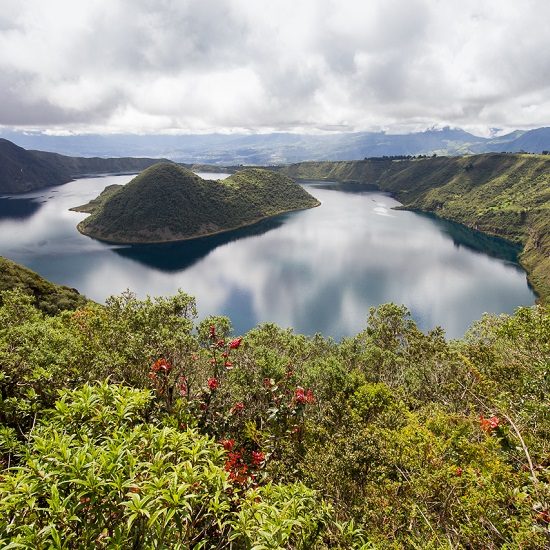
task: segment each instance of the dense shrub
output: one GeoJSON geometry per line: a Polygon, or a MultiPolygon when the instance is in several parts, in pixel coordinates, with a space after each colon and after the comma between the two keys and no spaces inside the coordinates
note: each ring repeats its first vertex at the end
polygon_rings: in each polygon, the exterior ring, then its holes
{"type": "Polygon", "coordinates": [[[549,414],[550,312],[544,307],[521,308],[512,316],[487,316],[474,325],[464,339],[448,342],[439,328],[423,335],[403,307],[388,304],[372,310],[364,331],[339,343],[317,336],[309,338],[271,324],[261,325],[242,337],[232,337],[228,318],[210,317],[197,324],[194,300],[182,293],[170,298],[138,300],[130,293],[107,300],[105,307],[90,303],[76,311],[45,317],[22,292],[5,292],[0,307],[0,460],[0,530],[3,543],[19,542],[25,547],[144,547],[323,548],[397,548],[538,549],[550,545],[550,418],[549,414]]]}
{"type": "Polygon", "coordinates": [[[315,543],[330,516],[330,508],[321,505],[315,493],[302,485],[269,485],[243,493],[231,482],[224,466],[225,450],[211,439],[193,430],[180,430],[147,423],[147,411],[152,399],[150,392],[105,384],[98,387],[85,386],[79,390],[65,393],[32,434],[19,469],[7,472],[0,481],[0,544],[6,547],[33,548],[223,548],[232,540],[235,548],[276,548],[281,547],[308,548],[315,543]]]}

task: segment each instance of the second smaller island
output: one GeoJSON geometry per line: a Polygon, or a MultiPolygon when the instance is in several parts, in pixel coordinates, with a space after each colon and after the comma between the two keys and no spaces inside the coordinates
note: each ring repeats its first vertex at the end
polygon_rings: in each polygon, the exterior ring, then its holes
{"type": "Polygon", "coordinates": [[[290,178],[265,169],[247,168],[223,180],[207,180],[174,163],[162,162],[148,168],[124,186],[109,186],[97,197],[84,206],[76,207],[71,210],[92,214],[77,225],[80,232],[96,239],[114,243],[158,243],[192,239],[236,229],[285,212],[319,206],[320,202],[290,178]]]}

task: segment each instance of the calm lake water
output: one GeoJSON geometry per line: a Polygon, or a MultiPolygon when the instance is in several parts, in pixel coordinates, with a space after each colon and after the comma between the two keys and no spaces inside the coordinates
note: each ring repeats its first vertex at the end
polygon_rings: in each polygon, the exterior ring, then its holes
{"type": "MultiPolygon", "coordinates": [[[[485,312],[512,312],[518,305],[531,305],[536,298],[527,285],[525,273],[515,264],[516,250],[500,240],[487,237],[458,225],[410,212],[391,210],[398,202],[381,193],[352,191],[347,187],[312,182],[305,184],[306,189],[321,201],[322,207],[286,214],[228,234],[175,244],[138,246],[109,245],[78,234],[76,224],[87,215],[68,211],[70,207],[84,204],[111,183],[127,183],[133,176],[110,176],[77,180],[64,185],[24,195],[0,198],[0,254],[31,268],[52,281],[74,287],[92,299],[102,302],[108,296],[129,289],[141,296],[174,294],[179,288],[196,297],[200,316],[222,314],[230,317],[236,333],[242,333],[261,322],[270,321],[304,334],[319,332],[337,339],[357,333],[365,327],[369,307],[390,301],[408,306],[422,330],[441,325],[450,337],[460,337],[470,324],[485,312]]],[[[212,179],[221,175],[201,174],[212,179]]]]}

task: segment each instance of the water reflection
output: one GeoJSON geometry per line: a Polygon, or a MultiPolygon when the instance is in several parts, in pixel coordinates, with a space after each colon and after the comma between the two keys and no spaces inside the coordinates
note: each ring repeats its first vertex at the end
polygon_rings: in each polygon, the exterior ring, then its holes
{"type": "Polygon", "coordinates": [[[410,212],[391,210],[398,203],[386,195],[354,188],[351,194],[332,184],[306,184],[307,189],[321,201],[321,207],[284,215],[238,231],[193,241],[161,245],[133,246],[109,245],[78,234],[75,226],[86,215],[68,211],[70,207],[86,203],[108,185],[129,182],[130,176],[112,176],[104,178],[87,178],[23,197],[43,204],[29,218],[0,219],[0,253],[31,268],[55,282],[73,287],[97,301],[130,288],[140,296],[173,294],[180,288],[196,297],[200,315],[227,314],[239,334],[262,322],[271,321],[307,334],[318,332],[338,338],[356,333],[364,327],[369,307],[390,301],[405,304],[424,331],[441,324],[451,337],[460,336],[468,326],[484,312],[511,312],[516,306],[533,303],[534,295],[527,286],[524,272],[512,263],[515,256],[498,241],[452,224],[410,212]]]}
{"type": "Polygon", "coordinates": [[[252,226],[221,234],[182,242],[146,245],[142,244],[117,247],[113,249],[116,254],[162,271],[169,272],[179,271],[190,267],[218,247],[247,237],[260,236],[282,225],[285,215],[264,220],[252,226]]]}
{"type": "MultiPolygon", "coordinates": [[[[513,263],[517,264],[521,247],[503,239],[498,237],[493,237],[459,224],[454,223],[447,220],[441,219],[432,214],[419,212],[418,215],[432,219],[437,226],[446,234],[450,237],[457,246],[463,246],[471,250],[513,263]]],[[[516,267],[521,270],[519,265],[516,267]]]]}
{"type": "Polygon", "coordinates": [[[7,197],[0,197],[0,219],[23,220],[32,216],[40,209],[42,203],[35,200],[26,198],[22,199],[7,197]]]}

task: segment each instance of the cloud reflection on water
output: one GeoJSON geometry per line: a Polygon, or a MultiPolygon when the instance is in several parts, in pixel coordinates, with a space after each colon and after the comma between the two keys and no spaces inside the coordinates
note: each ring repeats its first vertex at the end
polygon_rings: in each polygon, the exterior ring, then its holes
{"type": "Polygon", "coordinates": [[[450,336],[460,336],[471,322],[485,312],[511,312],[516,305],[533,303],[534,296],[527,286],[524,273],[508,261],[515,255],[502,244],[478,235],[411,212],[390,210],[398,203],[386,195],[369,192],[344,193],[332,187],[316,185],[307,187],[322,203],[322,207],[287,214],[239,231],[199,240],[167,245],[132,247],[107,245],[79,234],[74,227],[84,215],[67,211],[69,207],[86,202],[107,185],[123,181],[118,177],[81,180],[55,188],[58,193],[29,218],[19,224],[0,219],[0,253],[25,264],[57,282],[72,286],[98,301],[129,288],[141,296],[175,293],[179,288],[196,297],[201,316],[223,314],[230,316],[237,332],[244,332],[259,322],[271,321],[307,334],[318,332],[338,338],[356,333],[364,327],[369,307],[390,301],[408,306],[423,330],[442,324],[450,336]],[[503,260],[475,252],[476,247],[501,256],[503,260]]]}

